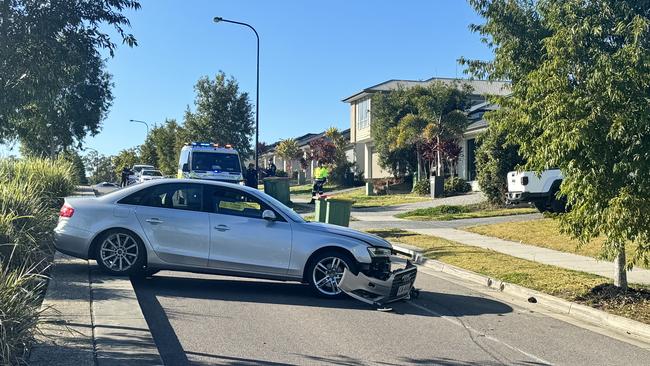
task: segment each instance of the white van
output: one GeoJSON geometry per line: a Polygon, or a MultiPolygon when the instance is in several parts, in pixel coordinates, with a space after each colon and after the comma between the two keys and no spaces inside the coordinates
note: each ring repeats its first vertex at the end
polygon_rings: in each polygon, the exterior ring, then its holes
{"type": "Polygon", "coordinates": [[[178,178],[185,178],[214,180],[230,182],[237,184],[243,182],[243,173],[239,153],[229,145],[222,147],[217,144],[202,142],[194,142],[184,146],[181,150],[178,167],[178,178]]]}

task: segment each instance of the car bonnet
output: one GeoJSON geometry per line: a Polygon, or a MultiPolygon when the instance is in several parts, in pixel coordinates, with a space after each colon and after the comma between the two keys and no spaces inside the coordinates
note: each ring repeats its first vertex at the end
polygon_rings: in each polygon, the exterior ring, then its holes
{"type": "Polygon", "coordinates": [[[365,233],[352,229],[335,225],[317,222],[306,222],[304,227],[314,231],[318,231],[331,234],[339,235],[360,240],[372,246],[388,248],[392,248],[389,242],[375,235],[365,233]]]}

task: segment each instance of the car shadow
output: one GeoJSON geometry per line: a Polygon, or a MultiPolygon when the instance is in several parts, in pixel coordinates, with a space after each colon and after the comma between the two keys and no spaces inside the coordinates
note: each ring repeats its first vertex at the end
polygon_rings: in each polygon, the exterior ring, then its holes
{"type": "MultiPolygon", "coordinates": [[[[138,289],[148,289],[148,293],[159,296],[242,302],[305,306],[324,308],[340,308],[358,310],[368,310],[376,308],[351,298],[335,299],[324,299],[315,295],[307,285],[298,283],[240,279],[224,277],[184,277],[157,275],[147,279],[132,279],[138,297],[143,292],[138,289]]],[[[487,314],[500,314],[512,312],[512,308],[506,304],[492,299],[482,297],[421,291],[418,299],[413,302],[435,303],[452,306],[455,311],[448,311],[441,308],[436,310],[436,316],[471,316],[487,314]]],[[[428,316],[435,316],[428,312],[411,307],[402,307],[400,301],[391,306],[398,309],[397,314],[428,316]]]]}
{"type": "MultiPolygon", "coordinates": [[[[325,300],[314,295],[309,287],[303,284],[241,279],[222,277],[191,277],[169,276],[164,274],[145,279],[132,279],[139,303],[162,358],[165,364],[183,365],[191,364],[169,320],[178,314],[166,312],[157,297],[167,297],[237,302],[262,303],[338,309],[349,309],[359,311],[375,311],[374,307],[350,298],[330,300],[325,300]]],[[[395,316],[413,315],[427,317],[450,316],[454,317],[475,316],[486,314],[502,315],[514,311],[507,304],[484,297],[421,291],[420,296],[416,299],[391,304],[395,316]]],[[[274,364],[256,360],[221,360],[227,364],[274,364]]],[[[426,364],[423,360],[408,360],[407,363],[426,364]]],[[[447,363],[443,360],[435,360],[441,364],[457,365],[455,363],[447,363]]],[[[349,364],[334,360],[330,360],[334,364],[349,364]]]]}

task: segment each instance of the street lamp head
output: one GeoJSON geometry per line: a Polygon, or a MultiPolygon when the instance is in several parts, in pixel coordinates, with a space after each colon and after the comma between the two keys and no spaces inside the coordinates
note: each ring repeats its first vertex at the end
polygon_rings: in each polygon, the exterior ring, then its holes
{"type": "Polygon", "coordinates": [[[221,17],[214,17],[213,20],[215,23],[218,23],[222,21],[224,19],[221,17]]]}

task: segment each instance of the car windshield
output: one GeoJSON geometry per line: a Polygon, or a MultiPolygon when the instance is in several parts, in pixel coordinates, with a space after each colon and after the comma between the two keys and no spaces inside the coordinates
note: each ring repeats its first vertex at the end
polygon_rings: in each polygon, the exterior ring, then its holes
{"type": "Polygon", "coordinates": [[[161,172],[158,171],[144,170],[142,173],[143,176],[162,176],[161,172]]]}
{"type": "Polygon", "coordinates": [[[191,169],[195,171],[218,171],[235,172],[237,173],[241,172],[241,168],[238,154],[209,152],[193,152],[192,157],[191,169]]]}

